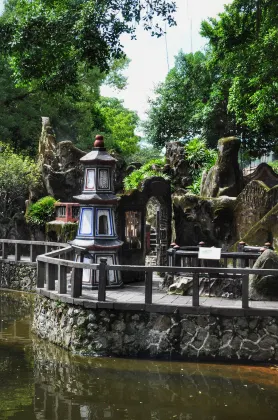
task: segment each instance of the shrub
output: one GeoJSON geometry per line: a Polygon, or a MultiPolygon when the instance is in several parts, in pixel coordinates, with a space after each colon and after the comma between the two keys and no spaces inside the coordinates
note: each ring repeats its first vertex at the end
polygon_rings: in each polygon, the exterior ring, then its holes
{"type": "Polygon", "coordinates": [[[165,158],[162,159],[152,159],[137,170],[133,171],[131,174],[124,178],[124,188],[126,192],[136,189],[140,189],[146,179],[156,176],[158,176],[167,180],[170,178],[161,171],[165,163],[165,158]]]}
{"type": "Polygon", "coordinates": [[[43,225],[53,219],[55,210],[55,205],[56,199],[50,196],[46,196],[34,203],[29,205],[29,206],[26,213],[26,219],[27,223],[31,223],[30,224],[39,226],[43,225]]]}
{"type": "Polygon", "coordinates": [[[13,230],[14,222],[25,211],[25,201],[29,195],[29,189],[37,187],[40,183],[40,175],[38,167],[34,161],[28,157],[16,153],[8,146],[4,143],[0,141],[0,232],[2,239],[8,236],[11,229],[13,230]]]}

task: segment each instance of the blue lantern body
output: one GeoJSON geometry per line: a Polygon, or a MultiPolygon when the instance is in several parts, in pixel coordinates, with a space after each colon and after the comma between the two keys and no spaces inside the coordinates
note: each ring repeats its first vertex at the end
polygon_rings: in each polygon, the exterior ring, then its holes
{"type": "MultiPolygon", "coordinates": [[[[114,265],[119,264],[118,257],[118,251],[122,244],[117,235],[115,221],[115,210],[117,203],[117,198],[114,193],[114,173],[116,161],[105,149],[102,136],[97,136],[95,143],[98,147],[94,147],[92,151],[80,159],[84,166],[84,179],[82,194],[74,197],[80,204],[80,210],[78,232],[76,238],[70,244],[76,249],[76,260],[82,260],[87,263],[98,264],[101,258],[106,258],[109,265],[114,265]]],[[[83,270],[83,284],[94,288],[98,288],[98,272],[91,270],[83,270]]],[[[107,287],[118,287],[123,285],[120,276],[120,272],[112,271],[108,271],[107,287]]]]}

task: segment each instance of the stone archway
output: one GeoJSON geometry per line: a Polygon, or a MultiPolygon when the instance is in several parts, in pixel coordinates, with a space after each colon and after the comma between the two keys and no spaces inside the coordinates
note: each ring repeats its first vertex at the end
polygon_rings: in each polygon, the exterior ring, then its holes
{"type": "MultiPolygon", "coordinates": [[[[158,233],[159,237],[158,240],[157,265],[167,265],[167,250],[171,241],[171,225],[172,213],[171,190],[170,182],[161,177],[153,177],[146,180],[141,191],[135,190],[129,195],[124,195],[121,197],[117,211],[118,219],[118,231],[120,238],[124,243],[120,260],[123,265],[144,265],[147,250],[146,237],[147,229],[146,225],[147,213],[147,204],[151,198],[156,198],[158,205],[158,233]]],[[[142,280],[140,275],[135,273],[132,279],[126,279],[126,281],[135,280],[142,280]]]]}

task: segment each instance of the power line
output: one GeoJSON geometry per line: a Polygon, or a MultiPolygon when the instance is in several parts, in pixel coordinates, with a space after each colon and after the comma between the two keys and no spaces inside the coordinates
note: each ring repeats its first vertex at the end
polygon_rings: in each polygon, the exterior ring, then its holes
{"type": "Polygon", "coordinates": [[[186,0],[186,6],[187,18],[189,22],[190,30],[190,50],[192,54],[193,52],[193,21],[192,17],[190,13],[189,0],[186,0]]]}
{"type": "Polygon", "coordinates": [[[167,37],[167,21],[165,21],[165,44],[166,54],[166,58],[168,70],[168,72],[170,71],[169,58],[168,48],[167,37]]]}

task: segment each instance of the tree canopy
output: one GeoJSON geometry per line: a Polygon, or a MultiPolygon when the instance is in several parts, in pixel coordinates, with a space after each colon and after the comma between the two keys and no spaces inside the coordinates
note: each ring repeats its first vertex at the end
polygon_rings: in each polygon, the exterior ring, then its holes
{"type": "Polygon", "coordinates": [[[278,126],[277,116],[278,108],[278,68],[274,58],[278,53],[278,2],[271,0],[235,0],[216,18],[202,22],[201,34],[209,40],[206,53],[185,54],[181,53],[176,57],[175,66],[168,74],[164,83],[158,86],[155,99],[150,102],[150,108],[145,128],[147,136],[152,143],[162,147],[166,141],[193,137],[197,135],[204,137],[212,147],[220,137],[234,135],[239,136],[250,155],[255,156],[265,153],[277,146],[278,126]]]}
{"type": "Polygon", "coordinates": [[[160,36],[164,33],[160,25],[161,19],[166,20],[170,26],[175,24],[173,17],[176,7],[175,2],[168,0],[48,0],[10,0],[0,21],[0,52],[8,57],[17,83],[30,89],[53,90],[63,90],[67,85],[77,83],[80,67],[84,69],[96,67],[102,71],[107,71],[110,67],[113,59],[122,57],[124,54],[120,39],[121,35],[128,34],[135,38],[136,25],[141,21],[146,30],[150,31],[152,35],[160,36]]]}
{"type": "Polygon", "coordinates": [[[103,133],[107,139],[107,144],[121,152],[128,154],[136,151],[136,144],[139,139],[134,133],[138,119],[136,113],[125,108],[120,101],[101,98],[100,93],[100,87],[103,82],[121,90],[126,84],[126,79],[121,71],[128,65],[128,60],[124,59],[114,60],[110,72],[106,74],[102,73],[96,68],[90,70],[85,74],[80,74],[78,83],[62,92],[30,92],[25,88],[15,87],[11,70],[5,57],[0,56],[0,140],[11,145],[16,152],[21,152],[34,157],[36,153],[41,129],[41,116],[49,116],[58,140],[70,140],[78,147],[85,151],[90,150],[94,135],[99,132],[103,133]],[[113,108],[109,111],[117,117],[118,124],[114,123],[108,119],[109,107],[113,108]],[[118,107],[119,114],[115,115],[115,111],[118,107]],[[120,127],[122,132],[118,132],[120,127]]]}
{"type": "Polygon", "coordinates": [[[40,175],[37,165],[29,158],[15,153],[11,148],[4,144],[0,143],[0,227],[1,237],[7,237],[9,231],[13,228],[15,219],[21,217],[24,206],[24,202],[28,196],[29,189],[39,186],[40,180],[40,175]]]}

